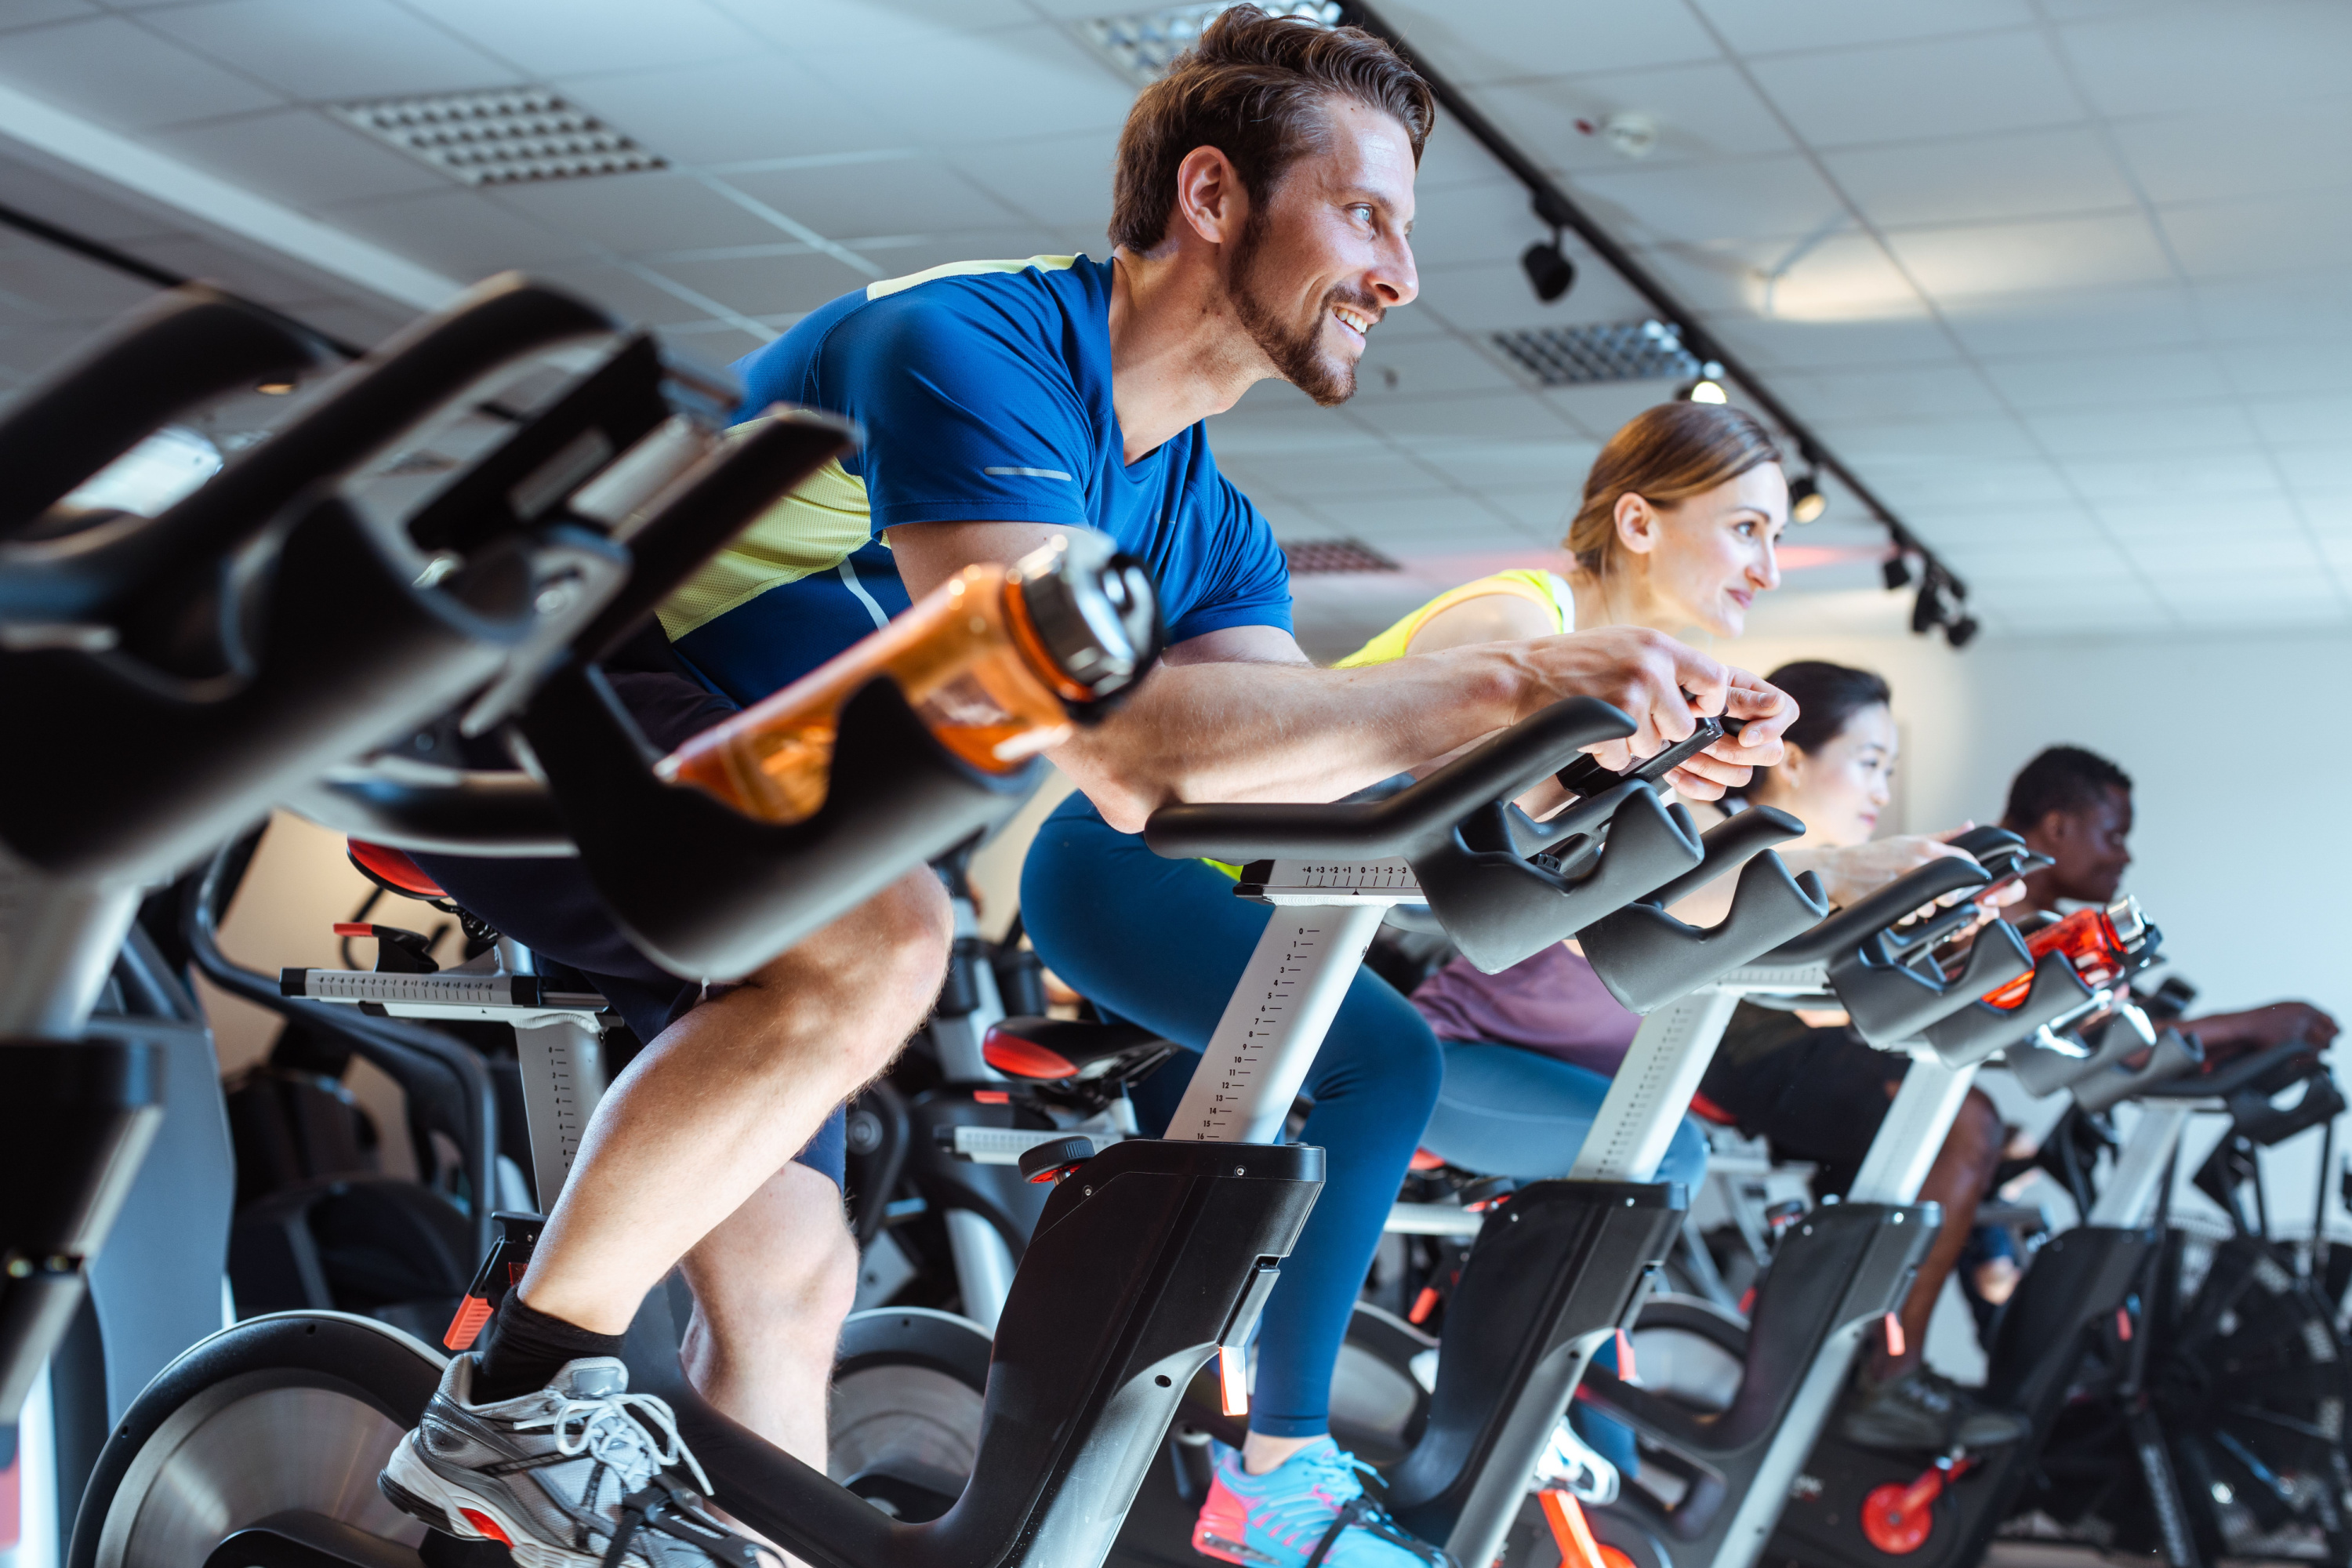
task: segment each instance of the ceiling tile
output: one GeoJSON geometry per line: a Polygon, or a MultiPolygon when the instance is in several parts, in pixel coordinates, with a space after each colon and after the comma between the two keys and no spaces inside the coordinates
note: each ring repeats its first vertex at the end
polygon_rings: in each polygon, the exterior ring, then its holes
{"type": "Polygon", "coordinates": [[[2200,342],[2203,337],[2191,291],[2174,282],[2117,287],[1952,295],[1940,300],[1943,321],[1966,348],[1979,354],[1999,355],[2067,352],[2098,353],[2200,342]]]}
{"type": "Polygon", "coordinates": [[[2203,584],[2233,574],[2266,574],[2282,588],[2290,578],[2306,577],[2322,570],[2319,558],[2308,541],[2293,537],[2253,539],[2224,532],[2218,536],[2187,539],[2137,538],[2126,541],[2126,550],[2136,564],[2154,577],[2180,576],[2203,584]]]}
{"type": "Polygon", "coordinates": [[[2177,349],[2147,353],[1981,360],[1984,374],[2012,405],[2026,410],[2223,399],[2232,393],[2212,354],[2201,349],[2177,349]]]}
{"type": "Polygon", "coordinates": [[[173,222],[147,209],[40,170],[0,155],[0,202],[39,216],[50,222],[89,238],[114,241],[177,231],[173,222]]]}
{"type": "Polygon", "coordinates": [[[2101,111],[2113,115],[2163,114],[2192,105],[2241,102],[2257,105],[2296,99],[2340,96],[2346,89],[2342,63],[2352,57],[2352,8],[2326,2],[2231,0],[2231,4],[2142,6],[2113,18],[2069,25],[2060,29],[2063,48],[2084,89],[2101,111]]]}
{"type": "Polygon", "coordinates": [[[1417,265],[1424,268],[1491,261],[1506,255],[1516,258],[1527,245],[1549,238],[1549,227],[1533,216],[1527,189],[1516,180],[1492,174],[1477,182],[1416,190],[1416,211],[1411,242],[1417,265]]]}
{"type": "Polygon", "coordinates": [[[2298,103],[2240,101],[2221,111],[2114,121],[2111,132],[2124,159],[2150,201],[2166,203],[2231,200],[2269,195],[2331,193],[2340,197],[2352,181],[2342,150],[2352,143],[2352,97],[2298,103]]]}
{"type": "Polygon", "coordinates": [[[1933,5],[1886,5],[1873,0],[1810,0],[1795,6],[1783,0],[1695,0],[1698,7],[1735,50],[1759,56],[1783,51],[1846,47],[2029,25],[2035,19],[2027,0],[1948,0],[1933,5]]]}
{"type": "Polygon", "coordinates": [[[1516,523],[1454,492],[1439,491],[1426,495],[1385,497],[1372,494],[1338,496],[1311,502],[1311,510],[1344,533],[1382,547],[1385,552],[1402,557],[1486,546],[1525,547],[1534,542],[1516,523]]]}
{"type": "Polygon", "coordinates": [[[1245,491],[1257,485],[1328,515],[1328,498],[1374,496],[1422,496],[1451,489],[1449,481],[1393,450],[1378,449],[1220,459],[1220,468],[1228,468],[1245,491]]]}
{"type": "Polygon", "coordinates": [[[1575,177],[1575,191],[1592,199],[1611,233],[1622,240],[1697,242],[1724,237],[1808,237],[1851,223],[1845,205],[1806,159],[1792,155],[1734,161],[1702,161],[1585,171],[1575,177]]]}
{"type": "Polygon", "coordinates": [[[2267,272],[2352,268],[2352,202],[2275,198],[2258,202],[2160,209],[2159,220],[2187,274],[2196,281],[2267,272]]]}
{"type": "Polygon", "coordinates": [[[869,112],[874,100],[858,102],[829,83],[817,80],[796,61],[764,55],[729,61],[558,80],[556,84],[569,98],[660,154],[681,163],[716,163],[904,147],[914,139],[884,127],[885,117],[869,112]]]}
{"type": "Polygon", "coordinates": [[[1348,405],[1348,417],[1409,447],[1427,443],[1450,443],[1469,440],[1556,442],[1572,437],[1574,430],[1556,411],[1542,401],[1514,391],[1505,394],[1422,398],[1362,397],[1348,405]]]}
{"type": "Polygon", "coordinates": [[[1834,151],[1823,154],[1823,162],[1843,192],[1877,225],[1890,226],[2069,215],[2135,205],[2136,199],[2097,131],[2088,127],[2063,128],[1834,151]]]}
{"type": "Polygon", "coordinates": [[[726,183],[829,237],[1017,226],[1024,218],[939,161],[913,158],[730,175],[726,183]]]}
{"type": "Polygon", "coordinates": [[[1639,381],[1586,384],[1548,389],[1540,399],[1593,443],[1605,442],[1638,413],[1671,399],[1675,384],[1670,381],[1639,381]]]}
{"type": "Polygon", "coordinates": [[[2218,499],[2164,497],[2143,500],[2097,501],[2092,507],[2105,527],[2119,540],[2203,538],[2210,543],[2226,535],[2266,538],[2300,532],[2301,522],[2293,505],[2280,495],[2253,493],[2224,500],[2218,499]]]}
{"type": "Polygon", "coordinates": [[[1646,115],[1655,124],[1656,142],[1647,160],[1750,156],[1790,150],[1794,143],[1769,108],[1733,66],[1717,63],[1517,82],[1486,89],[1478,95],[1479,107],[1502,122],[1538,161],[1553,169],[1571,172],[1624,166],[1627,162],[1602,136],[1579,128],[1579,121],[1596,127],[1616,111],[1646,115]]]}
{"type": "Polygon", "coordinates": [[[214,65],[124,19],[110,16],[29,31],[10,37],[0,55],[0,79],[52,103],[112,127],[138,129],[275,107],[283,100],[257,82],[214,65]]]}
{"type": "Polygon", "coordinates": [[[1089,131],[1079,134],[990,145],[983,148],[946,150],[946,162],[1015,211],[1045,225],[1055,226],[1086,226],[1097,235],[1107,233],[1111,209],[1115,138],[1089,131]]]}
{"type": "Polygon", "coordinates": [[[2027,431],[2014,417],[2006,414],[1977,418],[1944,417],[1930,421],[1865,418],[1841,421],[1837,447],[1856,461],[1877,464],[1943,465],[1960,469],[1976,463],[2041,462],[2044,455],[2027,431]]]}
{"type": "Polygon", "coordinates": [[[1774,377],[1773,387],[1803,418],[1832,420],[1845,418],[1905,419],[1939,418],[1949,416],[1992,416],[2000,413],[2000,403],[1975,370],[1961,364],[1912,368],[1851,368],[1835,371],[1783,373],[1774,377]]]}
{"type": "Polygon", "coordinates": [[[1330,410],[1313,407],[1252,406],[1246,398],[1242,405],[1209,418],[1206,425],[1212,448],[1222,465],[1228,458],[1372,453],[1388,449],[1377,434],[1360,426],[1353,418],[1330,410]]]}
{"type": "Polygon", "coordinates": [[[1674,5],[1622,5],[1612,0],[1483,0],[1474,8],[1432,0],[1389,0],[1381,15],[1452,79],[1465,86],[1526,79],[1532,62],[1541,62],[1544,71],[1619,71],[1676,62],[1716,59],[1721,54],[1706,29],[1684,6],[1674,5]]]}
{"type": "Polygon", "coordinates": [[[1054,26],[1034,26],[896,46],[831,51],[808,58],[809,67],[840,90],[876,104],[887,104],[892,144],[966,145],[1098,129],[1114,137],[1132,104],[1133,93],[1107,66],[1054,26]]]}
{"type": "MultiPolygon", "coordinates": [[[[0,290],[29,309],[34,323],[45,317],[107,320],[149,299],[155,292],[153,285],[95,264],[83,258],[45,245],[30,243],[0,247],[0,290]]],[[[13,353],[10,363],[23,363],[13,353]]]]}
{"type": "Polygon", "coordinates": [[[260,194],[299,205],[448,189],[454,184],[448,175],[389,149],[314,110],[286,110],[206,122],[156,133],[154,143],[260,194]]]}
{"type": "Polygon", "coordinates": [[[0,5],[0,32],[57,22],[93,17],[100,13],[91,0],[8,0],[5,5],[0,5]]]}
{"type": "Polygon", "coordinates": [[[2041,411],[2026,416],[2031,426],[2058,458],[2098,457],[2126,453],[2156,453],[2231,449],[2252,445],[2257,437],[2245,417],[2232,403],[2109,409],[2041,411]]]}
{"type": "Polygon", "coordinates": [[[541,79],[613,70],[635,70],[765,53],[767,40],[699,0],[664,0],[656,7],[633,0],[499,0],[493,5],[478,0],[404,0],[410,9],[424,13],[446,29],[520,69],[524,75],[541,79]]]}
{"type": "Polygon", "coordinates": [[[2041,542],[2023,549],[2016,542],[1971,542],[1939,539],[1933,542],[1970,588],[1972,600],[1979,595],[1990,597],[2006,596],[2006,591],[2014,585],[2058,580],[2076,584],[2095,576],[2112,576],[2130,570],[2131,562],[2115,545],[2100,542],[2041,542]]]}
{"type": "Polygon", "coordinates": [[[699,247],[719,247],[771,243],[795,238],[690,174],[674,172],[647,172],[593,179],[546,182],[499,187],[484,195],[490,200],[550,228],[625,254],[677,248],[681,238],[690,235],[699,247]]]}
{"type": "Polygon", "coordinates": [[[1948,364],[1958,356],[1942,327],[1922,314],[1912,318],[1852,321],[1765,319],[1729,314],[1708,317],[1705,325],[1761,375],[1782,370],[1828,370],[1853,366],[1948,364]]]}
{"type": "Polygon", "coordinates": [[[756,318],[806,313],[866,283],[866,278],[828,254],[702,261],[668,261],[650,270],[742,314],[756,318]]]}
{"type": "Polygon", "coordinates": [[[1820,241],[1745,240],[1648,247],[1639,252],[1686,304],[1703,312],[1746,312],[1799,321],[1866,321],[1916,317],[1922,308],[1918,293],[1878,241],[1865,234],[1835,234],[1820,241]]]}
{"type": "Polygon", "coordinates": [[[337,205],[328,210],[333,223],[461,280],[471,281],[510,268],[530,268],[550,261],[579,257],[590,249],[588,243],[531,222],[467,190],[450,191],[337,205]]]}
{"type": "Polygon", "coordinates": [[[387,0],[337,0],[326,5],[311,0],[220,0],[142,13],[144,24],[300,100],[321,101],[497,87],[514,80],[512,68],[387,0]]]}
{"type": "MultiPolygon", "coordinates": [[[[1022,0],[711,0],[712,4],[796,57],[806,58],[831,50],[924,43],[960,33],[1034,23],[1045,6],[1024,5],[1022,0]]],[[[1079,16],[1105,14],[1104,0],[1070,0],[1079,16]]]]}
{"type": "Polygon", "coordinates": [[[1568,297],[1547,304],[1537,298],[1508,242],[1518,236],[1513,234],[1489,252],[1495,258],[1486,264],[1433,266],[1421,272],[1421,292],[1413,305],[1392,312],[1375,331],[1383,335],[1397,326],[1415,326],[1425,319],[1474,336],[1495,331],[1568,326],[1594,321],[1640,321],[1655,316],[1655,309],[1588,253],[1570,246],[1567,251],[1579,274],[1568,297]]]}
{"type": "Polygon", "coordinates": [[[1930,296],[1938,299],[2027,289],[2101,287],[2169,279],[2172,269],[2145,217],[2130,214],[1889,232],[1888,241],[1906,268],[1930,296]]]}
{"type": "Polygon", "coordinates": [[[2309,341],[2223,345],[2214,352],[2231,384],[2242,396],[2273,399],[2292,395],[2335,394],[2345,385],[2345,366],[2352,358],[2352,339],[2316,337],[2309,341]]]}
{"type": "Polygon", "coordinates": [[[1552,488],[1564,510],[1574,505],[1599,447],[1564,436],[1551,440],[1518,442],[1465,440],[1415,442],[1412,448],[1417,458],[1465,489],[1479,489],[1489,484],[1532,489],[1552,488]]]}
{"type": "Polygon", "coordinates": [[[2286,339],[2304,341],[2352,337],[2352,270],[2329,268],[2298,274],[2200,282],[2190,292],[2197,317],[2212,339],[2286,339]]]}
{"type": "Polygon", "coordinates": [[[2265,441],[2290,444],[2334,439],[2343,444],[2347,456],[2352,456],[2352,439],[2347,439],[2352,428],[2352,395],[2337,392],[2330,395],[2307,395],[2287,398],[2250,399],[2244,406],[2265,441]]]}
{"type": "Polygon", "coordinates": [[[1454,339],[1428,339],[1408,342],[1382,341],[1376,327],[1359,368],[1360,396],[1369,399],[1387,395],[1419,397],[1443,393],[1510,390],[1518,384],[1494,363],[1465,343],[1454,339]],[[1398,374],[1394,386],[1390,385],[1384,373],[1392,370],[1398,374]]]}
{"type": "Polygon", "coordinates": [[[1916,510],[1906,518],[1934,546],[1974,550],[1979,556],[1995,551],[2023,558],[2032,552],[2024,547],[2046,544],[2076,548],[2112,547],[2112,538],[2101,522],[2080,505],[2028,505],[1981,503],[1963,509],[1916,510]]]}
{"type": "Polygon", "coordinates": [[[2158,455],[2122,458],[2073,458],[2061,465],[2080,491],[2094,501],[2150,501],[2198,498],[2224,504],[2233,498],[2276,493],[2278,480],[2268,456],[2257,450],[2205,453],[2178,458],[2158,455]]]}
{"type": "Polygon", "coordinates": [[[2059,61],[2038,31],[2019,30],[1860,48],[1847,48],[1753,59],[1748,64],[1758,81],[1802,137],[1817,148],[1998,132],[2080,121],[2085,116],[2059,61]]]}
{"type": "Polygon", "coordinates": [[[2268,449],[2284,480],[2297,493],[2316,492],[2325,494],[2345,485],[2347,468],[2341,434],[2327,442],[2295,445],[2277,444],[2268,449]]]}

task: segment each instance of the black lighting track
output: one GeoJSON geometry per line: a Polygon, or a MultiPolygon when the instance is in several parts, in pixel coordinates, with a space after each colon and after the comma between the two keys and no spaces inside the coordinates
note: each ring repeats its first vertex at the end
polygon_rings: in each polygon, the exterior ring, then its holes
{"type": "Polygon", "coordinates": [[[1923,579],[1945,584],[1956,596],[1966,596],[1966,584],[1907,529],[1894,511],[1738,359],[1709,333],[1685,306],[1457,88],[1413,49],[1401,31],[1360,0],[1341,0],[1339,24],[1357,26],[1387,42],[1424,79],[1442,109],[1528,188],[1536,217],[1554,229],[1571,231],[1652,305],[1697,360],[1716,363],[1796,443],[1801,457],[1815,469],[1833,476],[1887,531],[1897,550],[1921,557],[1923,579]]]}

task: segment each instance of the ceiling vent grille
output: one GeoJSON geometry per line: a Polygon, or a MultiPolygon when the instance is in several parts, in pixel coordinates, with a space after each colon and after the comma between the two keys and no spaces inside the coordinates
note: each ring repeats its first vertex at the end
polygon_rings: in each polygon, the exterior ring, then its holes
{"type": "Polygon", "coordinates": [[[1293,575],[1357,573],[1400,572],[1402,566],[1361,542],[1345,539],[1294,542],[1281,545],[1293,575]]]}
{"type": "Polygon", "coordinates": [[[1703,370],[1700,361],[1683,345],[1675,329],[1654,320],[1629,323],[1598,323],[1494,333],[1493,342],[1546,386],[1554,386],[1696,376],[1703,370]]]}
{"type": "Polygon", "coordinates": [[[667,161],[551,91],[529,88],[372,101],[335,106],[333,110],[342,121],[469,184],[482,186],[622,174],[667,167],[667,161]]]}
{"type": "MultiPolygon", "coordinates": [[[[1216,0],[1213,3],[1179,5],[1146,12],[1083,20],[1074,25],[1077,36],[1137,88],[1148,87],[1164,73],[1176,56],[1191,47],[1213,17],[1230,7],[1237,0],[1216,0]]],[[[1265,9],[1276,16],[1300,17],[1325,27],[1336,26],[1342,9],[1337,0],[1260,0],[1265,9]]]]}

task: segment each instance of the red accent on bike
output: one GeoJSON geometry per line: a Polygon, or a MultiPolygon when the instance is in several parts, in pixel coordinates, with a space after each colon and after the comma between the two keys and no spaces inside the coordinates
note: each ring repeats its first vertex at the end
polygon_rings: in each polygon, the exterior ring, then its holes
{"type": "Polygon", "coordinates": [[[1695,1093],[1690,1105],[1691,1113],[1710,1123],[1726,1126],[1736,1126],[1736,1118],[1703,1094],[1695,1093]]]}
{"type": "Polygon", "coordinates": [[[1445,1163],[1442,1158],[1424,1149],[1417,1148],[1409,1162],[1409,1169],[1412,1171],[1427,1171],[1442,1168],[1445,1163]]]}
{"type": "Polygon", "coordinates": [[[1886,1352],[1890,1358],[1899,1360],[1906,1354],[1906,1336],[1897,1315],[1891,1311],[1885,1314],[1883,1321],[1886,1352]]]}
{"type": "Polygon", "coordinates": [[[1038,1080],[1052,1080],[1074,1078],[1079,1073],[1076,1066],[1056,1052],[1014,1034],[992,1028],[983,1038],[982,1054],[987,1065],[1011,1077],[1038,1080]]]}
{"type": "Polygon", "coordinates": [[[482,1534],[511,1548],[513,1543],[505,1531],[495,1520],[479,1510],[460,1507],[458,1511],[465,1521],[482,1534]]]}
{"type": "Polygon", "coordinates": [[[1738,1307],[1738,1310],[1742,1317],[1750,1316],[1758,1292],[1757,1287],[1751,1285],[1744,1291],[1738,1307]]]}
{"type": "Polygon", "coordinates": [[[1933,1526],[1933,1505],[1948,1485],[1974,1467],[1973,1458],[1931,1467],[1908,1485],[1889,1482],[1872,1490],[1864,1500],[1861,1521],[1865,1537],[1881,1553],[1902,1556],[1915,1551],[1927,1541],[1933,1526]]]}
{"type": "MultiPolygon", "coordinates": [[[[2096,990],[2124,973],[2130,952],[2105,909],[2091,907],[2075,910],[2026,937],[2027,951],[2037,963],[2048,952],[2063,951],[2085,984],[2096,990]]],[[[2029,973],[1986,994],[1982,999],[1989,1005],[2011,1011],[2021,1005],[2031,991],[2033,976],[2029,973]]]]}
{"type": "Polygon", "coordinates": [[[1229,1417],[1248,1415],[1248,1375],[1245,1352],[1241,1346],[1224,1345],[1218,1349],[1218,1366],[1222,1413],[1229,1417]]]}
{"type": "Polygon", "coordinates": [[[2132,1321],[2129,1313],[2126,1309],[2119,1307],[2116,1312],[2116,1331],[2120,1342],[2129,1343],[2133,1336],[2132,1321]]]}
{"type": "Polygon", "coordinates": [[[1004,1090],[977,1089],[972,1092],[974,1102],[985,1104],[1009,1104],[1009,1092],[1004,1090]]]}
{"type": "Polygon", "coordinates": [[[1561,1558],[1561,1568],[1633,1568],[1633,1559],[1617,1548],[1597,1542],[1577,1500],[1563,1489],[1549,1489],[1538,1493],[1540,1503],[1561,1558]]]}
{"type": "Polygon", "coordinates": [[[1407,1314],[1408,1321],[1416,1326],[1425,1322],[1438,1304],[1440,1298],[1437,1289],[1433,1286],[1424,1286],[1419,1293],[1407,1314]]]}
{"type": "Polygon", "coordinates": [[[371,922],[334,922],[332,929],[333,934],[341,937],[374,937],[376,929],[371,922]]]}
{"type": "Polygon", "coordinates": [[[346,840],[347,854],[365,872],[407,896],[431,900],[445,899],[446,894],[435,880],[404,851],[352,838],[346,840]]]}
{"type": "Polygon", "coordinates": [[[1617,1365],[1617,1375],[1622,1382],[1632,1384],[1639,1382],[1633,1341],[1622,1327],[1615,1331],[1615,1348],[1617,1365]]]}
{"type": "Polygon", "coordinates": [[[481,1297],[468,1295],[463,1299],[444,1336],[444,1346],[453,1352],[464,1352],[471,1349],[492,1311],[491,1302],[481,1297]]]}

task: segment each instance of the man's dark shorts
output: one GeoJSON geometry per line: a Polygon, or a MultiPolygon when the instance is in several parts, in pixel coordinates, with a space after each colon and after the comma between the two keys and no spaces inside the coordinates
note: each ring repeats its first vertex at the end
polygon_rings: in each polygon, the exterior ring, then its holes
{"type": "Polygon", "coordinates": [[[1843,1193],[1857,1173],[1911,1062],[1906,1055],[1872,1049],[1845,1028],[1808,1028],[1794,1015],[1742,1004],[1702,1082],[1701,1093],[1733,1117],[1743,1133],[1769,1140],[1777,1155],[1818,1165],[1814,1184],[1817,1193],[1843,1193]]]}
{"type": "MultiPolygon", "coordinates": [[[[578,971],[613,1005],[640,1040],[648,1043],[700,1000],[700,983],[670,973],[634,946],[611,918],[576,858],[510,859],[418,854],[415,858],[457,903],[533,952],[578,971]]],[[[657,629],[650,626],[604,667],[614,690],[650,741],[665,752],[735,710],[735,705],[704,687],[677,664],[657,629]]],[[[837,1107],[794,1161],[843,1184],[845,1154],[844,1109],[837,1107]]]]}

